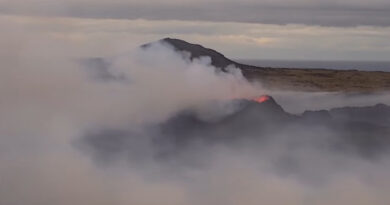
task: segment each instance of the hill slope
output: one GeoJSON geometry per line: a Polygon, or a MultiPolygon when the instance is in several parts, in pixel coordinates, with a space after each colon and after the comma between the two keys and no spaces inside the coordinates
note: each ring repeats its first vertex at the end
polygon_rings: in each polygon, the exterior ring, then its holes
{"type": "MultiPolygon", "coordinates": [[[[273,89],[304,90],[305,91],[337,91],[360,92],[385,91],[390,91],[390,72],[370,71],[344,70],[318,69],[302,69],[280,68],[273,68],[259,67],[241,64],[227,58],[222,54],[214,50],[195,44],[189,43],[179,39],[166,38],[159,41],[171,45],[176,51],[181,52],[185,51],[190,54],[191,59],[200,57],[201,56],[209,56],[211,59],[211,64],[223,70],[229,65],[233,65],[241,69],[245,77],[252,81],[259,81],[266,87],[273,89]]],[[[142,46],[147,47],[148,43],[142,46]]]]}

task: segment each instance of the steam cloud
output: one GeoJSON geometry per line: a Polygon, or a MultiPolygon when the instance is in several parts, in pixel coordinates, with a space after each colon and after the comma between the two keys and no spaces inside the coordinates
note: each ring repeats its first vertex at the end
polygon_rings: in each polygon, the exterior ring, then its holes
{"type": "MultiPolygon", "coordinates": [[[[376,101],[390,101],[387,94],[364,97],[346,97],[340,94],[279,93],[268,91],[248,83],[237,69],[231,68],[231,73],[223,73],[210,66],[210,59],[203,58],[190,62],[174,51],[168,45],[156,44],[145,50],[133,50],[118,57],[108,58],[108,70],[88,69],[78,61],[71,50],[65,50],[63,46],[39,36],[11,32],[0,40],[0,46],[9,50],[0,50],[0,204],[62,205],[77,204],[132,204],[136,205],[147,204],[191,205],[200,204],[314,204],[318,205],[333,204],[386,204],[390,199],[389,162],[385,157],[373,160],[335,153],[328,149],[316,149],[323,143],[310,136],[321,135],[326,139],[332,137],[333,130],[309,127],[297,130],[291,129],[278,136],[270,136],[266,144],[257,144],[241,142],[233,146],[222,145],[204,146],[192,145],[180,157],[166,161],[155,158],[149,137],[145,131],[151,126],[165,121],[181,110],[190,109],[209,114],[209,104],[235,98],[247,98],[267,92],[275,96],[288,111],[300,112],[306,109],[322,109],[339,105],[347,99],[349,103],[362,105],[376,101]],[[99,163],[99,158],[92,157],[90,150],[78,144],[88,133],[99,132],[104,129],[127,130],[138,133],[138,138],[131,139],[131,145],[137,151],[135,156],[119,152],[106,163],[99,163]],[[295,148],[291,148],[291,144],[296,144],[295,148]],[[103,71],[105,78],[100,78],[103,71]]],[[[234,108],[221,106],[217,114],[223,112],[234,112],[234,108]]]]}

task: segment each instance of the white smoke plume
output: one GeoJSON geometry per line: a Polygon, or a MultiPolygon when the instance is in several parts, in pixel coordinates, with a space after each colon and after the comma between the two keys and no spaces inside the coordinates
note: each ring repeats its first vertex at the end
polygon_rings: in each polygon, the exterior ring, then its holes
{"type": "MultiPolygon", "coordinates": [[[[289,204],[293,205],[312,204],[320,205],[331,204],[339,205],[350,204],[386,204],[390,199],[387,193],[390,187],[388,159],[372,161],[350,156],[339,156],[326,149],[317,151],[312,145],[318,143],[309,137],[314,134],[331,136],[333,131],[320,128],[310,128],[282,133],[264,147],[245,143],[232,147],[222,145],[204,148],[195,145],[186,153],[189,160],[200,162],[201,166],[172,163],[167,165],[149,156],[152,148],[147,138],[134,140],[135,146],[140,152],[145,163],[139,163],[122,156],[115,158],[114,163],[98,164],[82,147],[74,146],[87,132],[102,129],[130,129],[141,132],[148,125],[164,121],[179,111],[189,108],[203,109],[204,105],[212,102],[236,98],[246,98],[268,92],[260,87],[252,85],[246,81],[238,70],[232,68],[230,73],[222,73],[210,65],[210,59],[204,58],[189,62],[166,45],[156,44],[145,50],[135,49],[121,56],[108,58],[110,76],[121,76],[120,80],[102,81],[95,78],[92,71],[79,63],[77,53],[63,45],[39,34],[12,28],[2,36],[0,44],[0,56],[0,204],[58,205],[81,204],[143,205],[164,204],[170,205],[289,204]],[[291,154],[291,160],[297,161],[298,167],[280,167],[275,165],[285,153],[291,154]],[[301,140],[298,149],[290,149],[289,139],[294,136],[301,140]]],[[[331,107],[339,104],[328,100],[333,94],[321,95],[321,106],[314,100],[317,94],[299,93],[274,93],[289,110],[303,112],[303,104],[313,109],[331,107]]],[[[378,98],[366,97],[353,102],[365,104],[388,99],[388,95],[382,95],[378,98]]],[[[336,102],[344,102],[341,94],[336,102]]]]}

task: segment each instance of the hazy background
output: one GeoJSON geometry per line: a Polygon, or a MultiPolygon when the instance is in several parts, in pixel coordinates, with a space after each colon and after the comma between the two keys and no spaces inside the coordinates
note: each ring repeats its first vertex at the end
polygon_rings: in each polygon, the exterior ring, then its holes
{"type": "MultiPolygon", "coordinates": [[[[46,35],[55,38],[69,46],[77,46],[82,52],[87,47],[91,47],[94,52],[88,55],[112,55],[123,51],[137,45],[167,37],[179,38],[213,48],[234,59],[296,60],[345,61],[389,61],[390,51],[390,25],[389,21],[390,3],[385,0],[352,0],[342,1],[330,0],[326,1],[314,0],[247,0],[243,1],[221,0],[202,1],[154,0],[148,1],[120,0],[111,1],[107,0],[60,0],[56,1],[46,0],[0,0],[0,10],[1,32],[9,30],[9,26],[14,27],[23,27],[35,32],[42,32],[46,35]]],[[[350,63],[347,67],[363,67],[366,65],[354,66],[350,63]]],[[[334,66],[334,62],[330,64],[325,67],[334,66]]]]}

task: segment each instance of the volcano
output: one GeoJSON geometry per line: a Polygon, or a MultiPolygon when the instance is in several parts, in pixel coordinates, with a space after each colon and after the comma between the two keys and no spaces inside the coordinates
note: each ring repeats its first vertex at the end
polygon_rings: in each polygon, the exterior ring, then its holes
{"type": "MultiPolygon", "coordinates": [[[[240,142],[249,142],[259,146],[263,146],[272,139],[287,138],[293,148],[309,141],[315,141],[319,149],[331,149],[340,153],[355,154],[366,157],[376,157],[389,150],[390,144],[390,107],[384,104],[362,107],[348,107],[334,108],[330,110],[321,110],[307,111],[301,114],[292,114],[285,111],[272,96],[263,95],[250,99],[233,99],[227,103],[233,107],[233,112],[218,113],[219,117],[212,120],[203,117],[197,109],[191,108],[179,111],[162,122],[151,125],[145,129],[145,133],[139,133],[133,130],[105,128],[96,133],[88,133],[83,139],[85,144],[89,147],[98,155],[109,156],[124,152],[128,155],[138,155],[133,151],[138,149],[135,142],[139,139],[150,138],[157,156],[176,155],[191,148],[194,144],[202,146],[211,146],[223,144],[231,145],[240,142]]],[[[217,51],[176,39],[167,38],[158,41],[173,49],[187,61],[203,56],[210,57],[212,65],[225,71],[227,66],[232,65],[238,67],[249,80],[259,80],[266,85],[274,85],[292,87],[301,86],[308,88],[319,88],[319,90],[335,90],[328,84],[342,86],[335,89],[348,90],[350,85],[354,88],[362,88],[366,85],[361,85],[362,79],[374,79],[376,83],[381,83],[381,79],[375,77],[376,72],[365,72],[307,69],[276,69],[252,66],[240,64],[229,59],[217,51]],[[357,86],[353,81],[355,77],[359,78],[357,86]]],[[[101,79],[118,81],[121,77],[109,75],[105,66],[101,67],[97,75],[101,79]]],[[[150,43],[142,46],[143,52],[151,47],[150,43]]],[[[366,84],[370,88],[375,88],[370,85],[366,84]]],[[[99,65],[103,62],[95,62],[99,65]]],[[[386,76],[385,72],[380,74],[386,76]]]]}
{"type": "MultiPolygon", "coordinates": [[[[298,115],[288,113],[270,96],[261,96],[261,98],[233,100],[229,102],[236,105],[236,111],[230,114],[225,115],[217,120],[209,120],[202,118],[194,109],[183,110],[164,122],[154,125],[147,134],[153,136],[154,145],[158,151],[158,155],[168,155],[189,149],[194,144],[203,144],[203,146],[210,146],[218,144],[230,144],[242,141],[252,141],[260,145],[273,138],[278,138],[282,136],[290,136],[288,140],[300,139],[303,135],[310,140],[322,141],[319,146],[327,146],[336,151],[344,153],[348,152],[366,157],[374,157],[389,151],[390,143],[390,124],[382,124],[390,119],[390,106],[380,104],[375,106],[361,107],[345,107],[328,110],[308,111],[298,115]],[[373,116],[380,112],[382,121],[371,120],[366,116],[373,116]]],[[[85,138],[88,143],[97,152],[104,150],[105,155],[111,151],[120,152],[129,152],[132,146],[132,140],[136,134],[125,130],[109,130],[109,132],[102,132],[96,135],[89,135],[85,138]]]]}

